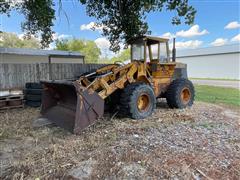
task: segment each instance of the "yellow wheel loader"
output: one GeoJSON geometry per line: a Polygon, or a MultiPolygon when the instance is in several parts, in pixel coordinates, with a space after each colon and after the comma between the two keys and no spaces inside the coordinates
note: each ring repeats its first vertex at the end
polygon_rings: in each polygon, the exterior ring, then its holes
{"type": "Polygon", "coordinates": [[[168,104],[170,108],[184,108],[193,104],[194,98],[194,88],[192,83],[187,78],[187,72],[185,64],[175,62],[175,41],[171,60],[169,50],[168,39],[149,36],[143,36],[132,39],[128,42],[131,47],[131,61],[127,64],[116,63],[102,67],[93,72],[84,75],[74,82],[70,81],[42,81],[44,88],[42,98],[42,104],[41,113],[43,117],[47,118],[55,124],[76,134],[80,133],[83,129],[94,123],[102,117],[104,113],[104,107],[108,99],[119,108],[119,114],[135,119],[144,119],[152,114],[156,106],[156,98],[166,98],[168,104]]]}

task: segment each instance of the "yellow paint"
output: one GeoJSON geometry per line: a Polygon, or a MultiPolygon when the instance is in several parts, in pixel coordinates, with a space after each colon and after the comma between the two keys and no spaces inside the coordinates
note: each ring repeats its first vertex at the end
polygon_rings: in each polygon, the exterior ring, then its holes
{"type": "MultiPolygon", "coordinates": [[[[171,82],[173,74],[175,69],[176,63],[169,62],[165,63],[160,63],[160,61],[152,58],[152,54],[151,43],[156,43],[159,45],[160,42],[164,42],[168,43],[166,39],[156,38],[150,38],[150,43],[146,43],[149,37],[142,39],[145,41],[144,52],[146,51],[146,48],[149,48],[149,56],[151,60],[150,63],[146,63],[146,59],[143,61],[132,60],[128,65],[120,66],[115,64],[106,66],[101,68],[96,71],[96,74],[107,74],[104,76],[100,76],[91,82],[85,77],[81,77],[80,80],[81,85],[89,88],[98,93],[100,97],[104,99],[118,89],[122,89],[126,87],[126,85],[135,82],[143,82],[148,84],[152,86],[154,90],[155,96],[157,97],[167,90],[167,88],[171,82]]],[[[169,57],[169,52],[168,55],[169,57]]]]}

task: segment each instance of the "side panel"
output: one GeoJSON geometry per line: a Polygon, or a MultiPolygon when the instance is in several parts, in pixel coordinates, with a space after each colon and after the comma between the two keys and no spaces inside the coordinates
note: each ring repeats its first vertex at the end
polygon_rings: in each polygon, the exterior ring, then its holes
{"type": "Polygon", "coordinates": [[[173,75],[173,80],[182,78],[187,79],[188,79],[187,70],[186,68],[176,68],[173,75]]]}
{"type": "Polygon", "coordinates": [[[176,64],[175,70],[173,76],[173,80],[183,78],[188,79],[187,70],[187,64],[182,63],[178,62],[176,64]]]}
{"type": "Polygon", "coordinates": [[[153,67],[156,67],[152,69],[153,84],[154,88],[155,96],[158,97],[164,92],[165,92],[168,86],[171,82],[173,74],[174,74],[175,68],[175,64],[157,64],[157,66],[153,64],[153,67]]]}

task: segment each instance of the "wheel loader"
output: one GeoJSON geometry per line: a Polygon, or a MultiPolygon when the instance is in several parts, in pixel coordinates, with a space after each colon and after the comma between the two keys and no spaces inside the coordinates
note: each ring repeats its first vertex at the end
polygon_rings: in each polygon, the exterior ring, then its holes
{"type": "Polygon", "coordinates": [[[62,81],[58,80],[46,81],[42,81],[44,88],[42,96],[42,104],[41,111],[42,117],[47,118],[55,124],[78,135],[82,130],[100,120],[104,113],[104,108],[110,98],[111,103],[110,108],[117,106],[118,110],[121,115],[135,119],[143,119],[151,115],[156,107],[156,102],[157,98],[166,98],[168,104],[170,108],[185,108],[192,105],[194,100],[194,86],[187,78],[187,74],[186,65],[175,61],[176,54],[175,45],[175,39],[172,54],[172,58],[170,58],[169,39],[144,35],[144,36],[133,38],[127,42],[131,48],[131,60],[128,64],[118,63],[110,64],[96,70],[96,71],[85,74],[75,81],[62,81]]]}

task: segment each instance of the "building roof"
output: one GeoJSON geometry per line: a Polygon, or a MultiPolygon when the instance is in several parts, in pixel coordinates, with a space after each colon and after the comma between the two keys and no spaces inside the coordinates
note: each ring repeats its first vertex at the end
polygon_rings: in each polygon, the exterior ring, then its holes
{"type": "Polygon", "coordinates": [[[214,47],[210,47],[194,49],[181,50],[177,50],[176,55],[176,57],[188,57],[201,56],[214,55],[221,54],[225,54],[240,53],[240,44],[233,44],[229,45],[219,46],[214,47]]]}
{"type": "Polygon", "coordinates": [[[19,48],[4,48],[0,47],[0,54],[7,54],[24,55],[41,56],[61,57],[73,57],[77,58],[84,57],[81,53],[68,51],[52,50],[33,49],[19,48]]]}

